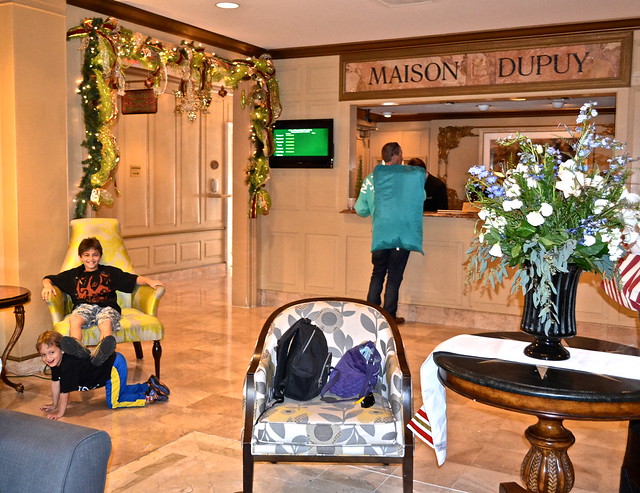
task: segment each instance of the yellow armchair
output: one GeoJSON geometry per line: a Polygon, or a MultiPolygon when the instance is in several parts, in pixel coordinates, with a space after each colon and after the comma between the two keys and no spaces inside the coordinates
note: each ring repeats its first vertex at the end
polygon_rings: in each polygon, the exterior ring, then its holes
{"type": "MultiPolygon", "coordinates": [[[[145,285],[138,285],[132,293],[118,293],[118,302],[122,310],[121,328],[115,335],[117,342],[133,342],[137,359],[143,359],[142,341],[153,341],[152,353],[155,364],[155,375],[160,378],[160,361],[162,353],[161,341],[164,336],[164,327],[157,315],[159,302],[165,291],[164,286],[155,289],[145,285]]],[[[68,250],[60,270],[61,272],[80,265],[80,261],[77,253],[78,245],[85,237],[97,237],[101,243],[103,248],[102,264],[115,266],[125,271],[135,273],[131,260],[125,248],[117,219],[105,218],[91,218],[71,220],[71,236],[68,250]]],[[[71,298],[57,290],[57,294],[47,302],[53,324],[55,330],[65,335],[69,334],[68,317],[72,310],[71,298]]],[[[90,346],[98,343],[100,334],[96,325],[83,330],[83,343],[90,346]]]]}

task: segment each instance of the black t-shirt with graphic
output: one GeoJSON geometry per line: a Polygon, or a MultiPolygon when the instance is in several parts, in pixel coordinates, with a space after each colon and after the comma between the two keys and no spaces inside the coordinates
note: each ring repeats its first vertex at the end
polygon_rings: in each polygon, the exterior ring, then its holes
{"type": "Polygon", "coordinates": [[[136,285],[137,275],[125,272],[116,267],[105,265],[99,265],[96,271],[86,272],[83,264],[75,268],[53,275],[45,276],[56,286],[71,297],[74,308],[81,304],[90,304],[104,307],[109,306],[122,313],[117,301],[117,291],[131,293],[136,285]]]}
{"type": "Polygon", "coordinates": [[[68,354],[63,354],[61,362],[59,366],[51,368],[51,377],[52,381],[60,381],[60,393],[68,393],[74,391],[83,391],[95,389],[104,386],[111,377],[111,370],[117,354],[114,353],[101,365],[97,367],[92,364],[89,358],[81,359],[68,354]]]}

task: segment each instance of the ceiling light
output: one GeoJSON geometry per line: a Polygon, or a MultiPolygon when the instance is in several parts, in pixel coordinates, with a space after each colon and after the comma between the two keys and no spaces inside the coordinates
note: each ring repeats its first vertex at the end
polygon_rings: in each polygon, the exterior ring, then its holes
{"type": "Polygon", "coordinates": [[[398,103],[392,102],[383,102],[382,105],[385,106],[393,106],[398,105],[398,103]]]}
{"type": "Polygon", "coordinates": [[[226,9],[234,9],[239,7],[239,4],[234,2],[218,2],[214,5],[219,8],[226,9]]]}
{"type": "Polygon", "coordinates": [[[512,101],[525,101],[528,99],[524,97],[514,97],[509,99],[512,101]]]}
{"type": "Polygon", "coordinates": [[[382,113],[385,118],[390,118],[392,115],[392,113],[390,112],[384,112],[382,113]]]}
{"type": "Polygon", "coordinates": [[[489,109],[491,105],[484,103],[480,104],[478,104],[477,107],[479,111],[483,111],[483,112],[488,110],[489,109]]]}

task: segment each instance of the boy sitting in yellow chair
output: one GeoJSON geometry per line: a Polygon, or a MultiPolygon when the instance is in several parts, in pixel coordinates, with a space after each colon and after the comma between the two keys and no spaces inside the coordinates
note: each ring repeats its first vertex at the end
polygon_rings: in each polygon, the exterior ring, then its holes
{"type": "Polygon", "coordinates": [[[121,309],[117,302],[117,291],[131,293],[137,285],[148,285],[155,289],[164,284],[160,281],[125,272],[116,267],[99,264],[103,253],[102,246],[96,237],[82,239],[78,247],[78,253],[82,265],[54,275],[48,275],[43,279],[42,299],[47,301],[56,294],[56,287],[71,297],[74,308],[69,320],[70,328],[70,337],[64,337],[61,341],[61,347],[64,352],[80,358],[89,358],[94,366],[101,366],[115,350],[116,341],[113,335],[119,328],[121,309]],[[100,341],[93,354],[82,344],[82,329],[96,324],[100,332],[100,341]]]}

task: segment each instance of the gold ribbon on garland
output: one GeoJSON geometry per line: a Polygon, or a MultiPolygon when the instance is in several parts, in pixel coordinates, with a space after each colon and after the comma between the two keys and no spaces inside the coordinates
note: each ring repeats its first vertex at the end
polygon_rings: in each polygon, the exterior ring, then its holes
{"type": "Polygon", "coordinates": [[[249,217],[254,218],[259,214],[267,214],[271,206],[271,198],[264,187],[270,175],[268,158],[273,152],[273,125],[281,112],[278,84],[273,63],[269,57],[228,60],[205,52],[204,48],[191,41],[183,41],[179,47],[167,45],[159,41],[119,26],[117,20],[111,17],[104,20],[100,18],[84,19],[81,25],[68,30],[67,39],[86,38],[84,63],[82,68],[83,80],[79,85],[85,120],[85,140],[82,145],[87,148],[89,156],[83,163],[84,172],[76,198],[76,217],[84,217],[87,203],[96,211],[100,204],[113,201],[104,187],[113,176],[119,159],[119,152],[115,138],[110,131],[117,116],[116,91],[122,95],[124,89],[124,68],[134,60],[148,70],[146,83],[158,96],[166,90],[168,69],[180,73],[181,83],[176,94],[176,113],[186,112],[190,121],[196,120],[198,113],[207,113],[211,103],[214,83],[222,81],[226,87],[236,90],[240,81],[251,80],[253,85],[248,95],[242,94],[242,106],[249,105],[251,109],[251,139],[255,147],[246,171],[249,190],[249,217]]]}

